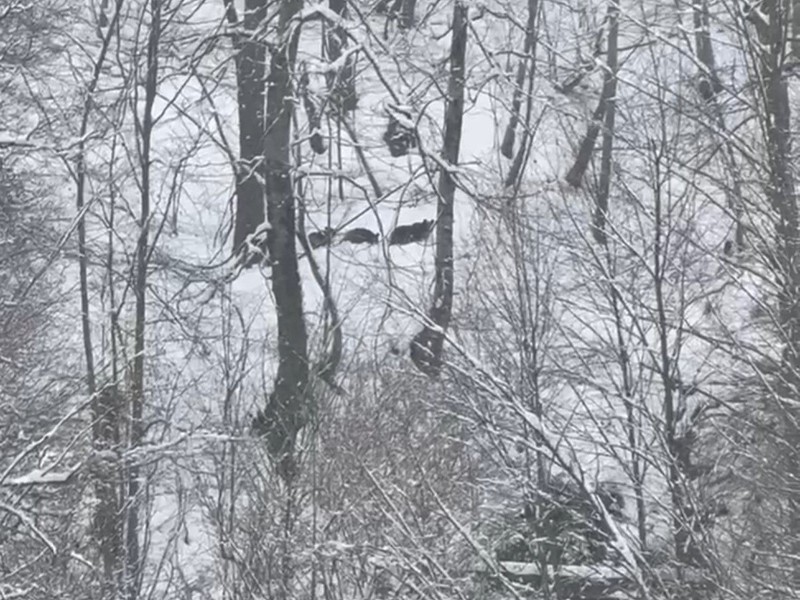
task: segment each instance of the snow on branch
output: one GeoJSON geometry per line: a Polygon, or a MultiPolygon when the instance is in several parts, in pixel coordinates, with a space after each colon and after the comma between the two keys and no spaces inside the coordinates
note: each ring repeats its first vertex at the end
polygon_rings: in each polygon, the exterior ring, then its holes
{"type": "Polygon", "coordinates": [[[0,501],[0,511],[4,511],[16,517],[30,529],[48,548],[53,555],[57,555],[57,549],[54,543],[49,539],[45,533],[40,530],[32,518],[23,511],[15,507],[0,501]]]}
{"type": "Polygon", "coordinates": [[[69,483],[72,478],[78,471],[83,463],[77,463],[66,471],[49,472],[49,467],[35,469],[23,475],[9,479],[5,481],[0,481],[0,487],[17,487],[39,485],[56,485],[69,483]]]}
{"type": "Polygon", "coordinates": [[[87,399],[81,402],[59,420],[52,428],[39,438],[34,440],[18,453],[2,473],[0,473],[0,485],[3,485],[9,478],[12,472],[23,460],[45,444],[50,441],[64,424],[85,409],[88,404],[90,403],[91,399],[87,399]]]}

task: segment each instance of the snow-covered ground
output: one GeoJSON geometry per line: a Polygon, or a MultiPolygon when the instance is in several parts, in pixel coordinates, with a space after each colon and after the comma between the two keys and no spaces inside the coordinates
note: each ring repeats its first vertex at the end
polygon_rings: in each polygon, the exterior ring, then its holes
{"type": "MultiPolygon", "coordinates": [[[[663,547],[670,526],[663,455],[664,354],[668,358],[679,410],[690,415],[703,399],[724,397],[731,391],[732,347],[745,346],[769,353],[776,342],[755,325],[764,286],[752,255],[735,262],[722,251],[733,225],[724,186],[733,177],[716,118],[695,92],[697,64],[691,53],[691,14],[622,1],[617,124],[607,252],[592,240],[590,225],[598,167],[590,166],[583,189],[573,190],[563,180],[592,116],[602,84],[602,64],[569,96],[555,88],[592,51],[593,30],[604,17],[604,6],[545,4],[530,99],[530,152],[517,194],[503,185],[511,163],[499,153],[522,49],[525,7],[495,1],[471,7],[465,110],[455,206],[455,306],[448,350],[454,384],[424,381],[412,368],[407,351],[430,305],[434,281],[435,238],[406,245],[388,245],[395,227],[437,218],[436,163],[442,142],[449,46],[450,7],[427,2],[418,5],[419,27],[406,33],[384,28],[385,17],[351,18],[344,25],[364,50],[358,54],[358,109],[350,119],[357,141],[328,114],[321,123],[329,150],[321,156],[310,153],[302,109],[296,123],[307,233],[333,227],[339,237],[312,252],[336,301],[344,333],[343,396],[324,395],[319,403],[333,425],[350,410],[375,411],[388,397],[409,402],[424,431],[429,413],[448,416],[474,432],[476,505],[522,500],[531,481],[530,454],[543,448],[542,431],[560,461],[552,472],[578,474],[591,492],[599,481],[614,481],[627,498],[621,538],[634,546],[637,534],[628,428],[636,421],[651,536],[663,547]],[[417,122],[421,148],[393,158],[382,139],[394,95],[417,122]],[[379,243],[355,245],[341,240],[342,232],[356,227],[379,233],[379,243]],[[378,197],[353,147],[359,145],[383,193],[378,197]]],[[[182,589],[188,597],[235,597],[227,577],[246,562],[245,550],[258,545],[225,511],[279,526],[278,507],[290,495],[275,481],[260,443],[249,435],[250,421],[264,405],[275,375],[277,326],[268,265],[238,271],[230,258],[237,131],[235,76],[221,1],[182,5],[187,22],[168,22],[158,101],[152,167],[151,266],[148,291],[146,445],[130,453],[146,467],[147,586],[182,589]]],[[[120,63],[112,61],[97,94],[104,111],[88,141],[88,246],[96,358],[101,379],[110,378],[112,334],[124,362],[133,355],[133,255],[138,234],[140,168],[132,111],[141,110],[142,100],[115,86],[132,77],[129,52],[144,49],[132,2],[126,17],[120,63]],[[118,309],[118,331],[110,330],[109,312],[118,309]]],[[[731,32],[714,29],[719,70],[730,89],[727,126],[738,143],[758,147],[756,126],[747,120],[744,57],[731,32]]],[[[354,473],[338,473],[346,497],[348,476],[358,481],[366,498],[395,475],[389,465],[409,459],[397,440],[375,439],[375,454],[313,457],[354,473]]],[[[321,355],[326,319],[323,294],[305,256],[300,259],[304,308],[313,359],[321,355]]],[[[314,496],[295,507],[297,537],[318,545],[345,543],[318,524],[339,517],[314,496]]],[[[319,95],[324,92],[319,21],[306,23],[299,51],[319,95]]],[[[755,168],[743,161],[736,167],[749,195],[758,190],[755,168]]],[[[66,347],[82,352],[77,308],[66,347]]],[[[77,269],[70,257],[64,288],[74,294],[77,269]]],[[[436,440],[444,446],[465,431],[455,426],[436,440]]],[[[282,544],[278,532],[264,531],[264,547],[282,544]]],[[[316,444],[303,437],[308,471],[316,444]]],[[[355,505],[341,510],[373,514],[374,507],[355,505]]],[[[387,531],[400,527],[386,507],[387,531]]],[[[351,431],[354,445],[372,432],[351,431]]],[[[65,207],[74,191],[64,184],[65,207]]],[[[446,506],[433,506],[445,523],[446,506]]]]}

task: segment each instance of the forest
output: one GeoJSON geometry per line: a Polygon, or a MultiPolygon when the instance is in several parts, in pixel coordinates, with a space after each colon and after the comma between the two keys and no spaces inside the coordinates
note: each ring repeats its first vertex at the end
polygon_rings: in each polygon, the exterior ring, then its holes
{"type": "Polygon", "coordinates": [[[800,96],[800,0],[0,0],[0,600],[782,600],[800,597],[800,96]]]}

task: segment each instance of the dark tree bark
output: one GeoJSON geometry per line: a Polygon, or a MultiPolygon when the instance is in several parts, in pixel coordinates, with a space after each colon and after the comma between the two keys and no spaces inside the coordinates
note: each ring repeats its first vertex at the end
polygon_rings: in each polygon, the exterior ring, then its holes
{"type": "Polygon", "coordinates": [[[398,26],[400,30],[410,29],[415,24],[415,16],[416,0],[379,0],[375,7],[375,11],[380,14],[387,14],[386,24],[384,30],[384,37],[388,37],[388,30],[390,22],[396,19],[398,22],[398,26]]]}
{"type": "Polygon", "coordinates": [[[693,21],[695,33],[695,39],[697,58],[703,66],[703,71],[699,85],[699,91],[704,100],[711,101],[715,96],[723,91],[722,85],[715,65],[715,57],[710,33],[707,0],[693,0],[693,21]]]}
{"type": "MultiPolygon", "coordinates": [[[[162,0],[150,0],[151,23],[148,37],[144,103],[142,117],[137,131],[140,141],[140,152],[139,159],[141,171],[139,234],[136,250],[134,289],[135,299],[134,354],[131,381],[130,406],[129,446],[135,448],[143,442],[144,432],[143,413],[145,401],[145,347],[146,301],[148,258],[150,251],[149,243],[151,174],[151,147],[154,124],[153,107],[158,91],[159,48],[161,33],[162,0]]],[[[143,575],[141,551],[139,540],[140,529],[139,522],[140,468],[134,463],[129,469],[127,475],[125,548],[126,546],[126,583],[128,597],[132,600],[138,599],[143,575]]]]}
{"type": "Polygon", "coordinates": [[[293,451],[297,433],[309,421],[313,407],[308,397],[309,369],[307,349],[307,336],[303,314],[302,286],[299,274],[295,240],[296,233],[294,188],[291,175],[291,128],[293,105],[292,71],[295,64],[299,34],[299,27],[289,36],[290,22],[302,9],[302,0],[283,0],[279,9],[278,37],[284,41],[273,50],[267,84],[267,126],[265,140],[267,215],[271,229],[268,248],[273,261],[272,282],[278,321],[278,347],[279,363],[274,388],[264,412],[259,415],[256,425],[267,437],[270,450],[278,461],[281,475],[288,481],[293,478],[295,471],[293,451]]]}
{"type": "Polygon", "coordinates": [[[524,57],[519,61],[515,78],[515,85],[512,97],[511,113],[500,147],[501,154],[508,159],[514,158],[514,148],[516,136],[516,129],[521,120],[521,115],[523,88],[528,70],[528,62],[531,66],[530,78],[534,76],[532,71],[535,58],[533,54],[535,43],[535,24],[538,11],[538,0],[529,1],[528,21],[526,27],[524,46],[524,57]]]}
{"type": "MultiPolygon", "coordinates": [[[[411,359],[420,371],[431,376],[437,376],[441,369],[444,338],[451,316],[454,285],[453,272],[453,243],[454,199],[456,187],[454,176],[450,169],[443,166],[440,171],[437,189],[438,193],[436,233],[436,251],[435,268],[436,274],[433,303],[428,315],[429,323],[414,338],[411,345],[411,359]]],[[[444,132],[443,161],[448,167],[454,167],[458,164],[463,120],[468,7],[460,1],[456,0],[454,7],[450,59],[450,70],[444,132]]]]}
{"type": "Polygon", "coordinates": [[[607,60],[602,97],[605,98],[605,114],[599,185],[596,197],[596,205],[593,217],[592,232],[596,241],[604,246],[607,242],[606,224],[609,205],[610,183],[611,177],[613,148],[615,128],[618,58],[619,4],[619,0],[610,0],[608,11],[608,21],[609,27],[607,60]]]}
{"type": "Polygon", "coordinates": [[[606,110],[606,99],[604,94],[601,94],[596,108],[594,112],[586,134],[582,141],[575,161],[565,177],[568,184],[575,188],[579,188],[592,157],[599,132],[606,110]]]}
{"type": "MultiPolygon", "coordinates": [[[[738,248],[743,248],[745,229],[742,220],[742,183],[734,147],[725,122],[725,116],[717,96],[724,91],[717,71],[714,48],[709,23],[708,0],[692,0],[692,9],[695,40],[695,53],[701,66],[700,80],[697,88],[703,100],[709,104],[719,127],[719,133],[725,146],[724,160],[726,169],[732,178],[731,186],[725,190],[728,200],[728,206],[734,219],[735,229],[734,240],[738,248]]],[[[733,241],[727,247],[731,249],[726,254],[733,251],[733,241]]]]}
{"type": "Polygon", "coordinates": [[[514,147],[516,135],[516,129],[519,119],[519,113],[521,109],[522,89],[524,84],[525,66],[524,59],[517,64],[517,72],[515,78],[515,87],[513,92],[510,118],[504,133],[500,148],[501,154],[508,159],[512,159],[514,155],[514,147]]]}
{"type": "Polygon", "coordinates": [[[526,91],[526,112],[523,120],[522,139],[504,183],[505,187],[517,186],[520,181],[529,155],[531,135],[530,128],[533,105],[533,89],[535,77],[536,59],[536,48],[537,36],[536,25],[539,9],[539,0],[528,0],[528,20],[526,28],[526,38],[525,47],[527,48],[525,61],[529,63],[528,74],[528,83],[526,91]]]}
{"type": "Polygon", "coordinates": [[[709,16],[707,0],[693,0],[693,22],[695,33],[695,43],[697,57],[702,66],[702,71],[698,89],[703,99],[710,104],[724,139],[726,167],[732,178],[732,186],[726,193],[728,197],[728,204],[735,221],[735,243],[738,248],[744,248],[744,226],[741,219],[742,205],[741,178],[733,146],[728,133],[722,109],[717,96],[724,90],[715,63],[715,53],[710,33],[709,16]]]}
{"type": "MultiPolygon", "coordinates": [[[[619,6],[615,1],[611,0],[608,6],[606,20],[609,27],[607,61],[603,89],[586,134],[581,143],[575,162],[565,177],[567,183],[576,188],[580,187],[593,154],[597,138],[600,132],[601,122],[608,121],[608,108],[616,93],[617,49],[619,6]],[[611,62],[611,53],[612,37],[614,46],[613,59],[613,69],[611,62]]],[[[598,199],[598,209],[600,204],[598,199]]]]}
{"type": "Polygon", "coordinates": [[[402,0],[398,17],[398,27],[404,31],[413,27],[415,23],[415,16],[416,0],[402,0]]]}
{"type": "MultiPolygon", "coordinates": [[[[116,394],[97,389],[90,312],[88,259],[86,241],[85,206],[86,171],[85,162],[87,134],[91,112],[94,105],[93,96],[98,84],[120,12],[122,0],[117,0],[110,27],[104,32],[100,52],[94,66],[92,77],[88,85],[81,118],[77,157],[75,168],[79,279],[82,337],[86,370],[87,390],[91,396],[92,440],[94,450],[100,453],[118,447],[121,413],[116,394]]],[[[93,517],[94,533],[97,538],[102,562],[102,592],[105,598],[113,598],[120,587],[119,577],[123,569],[122,523],[120,517],[120,499],[117,487],[117,465],[104,465],[108,467],[95,474],[94,489],[97,503],[93,517]]],[[[101,8],[103,16],[108,8],[108,0],[104,0],[101,8]]]]}
{"type": "Polygon", "coordinates": [[[788,5],[787,0],[772,0],[764,3],[768,9],[770,22],[766,40],[761,40],[768,45],[768,53],[762,61],[763,88],[766,94],[765,102],[767,111],[767,144],[770,172],[768,195],[778,221],[776,227],[779,265],[782,271],[781,278],[786,289],[781,304],[781,322],[795,353],[795,348],[800,348],[800,323],[796,299],[800,285],[797,261],[800,248],[798,213],[794,180],[790,162],[792,154],[791,131],[791,111],[786,80],[783,76],[783,55],[785,44],[785,18],[788,5]]]}
{"type": "Polygon", "coordinates": [[[658,343],[658,353],[657,370],[661,380],[663,391],[663,434],[667,455],[667,482],[669,489],[671,504],[672,529],[675,557],[678,563],[685,565],[703,566],[702,555],[694,533],[692,504],[689,500],[685,484],[686,476],[685,470],[688,465],[688,455],[678,435],[679,415],[676,407],[679,392],[674,383],[676,379],[673,355],[670,351],[670,327],[664,295],[667,246],[664,237],[665,222],[662,204],[662,193],[658,181],[661,176],[659,158],[654,156],[656,182],[654,189],[655,232],[653,254],[653,280],[656,304],[658,343]]]}
{"type": "MultiPolygon", "coordinates": [[[[334,72],[326,73],[327,84],[332,106],[341,114],[355,110],[357,106],[357,97],[355,77],[355,61],[353,56],[349,56],[341,67],[334,72]]],[[[346,47],[347,37],[343,26],[336,24],[327,29],[325,39],[327,57],[329,61],[334,62],[340,59],[346,47]]],[[[329,8],[343,20],[348,18],[347,4],[345,0],[329,0],[329,8]]]]}
{"type": "Polygon", "coordinates": [[[326,152],[327,146],[321,132],[321,118],[318,106],[316,100],[309,89],[309,78],[307,73],[303,67],[298,87],[298,93],[302,99],[303,104],[306,114],[309,130],[309,142],[310,146],[315,153],[320,155],[326,152]]]}
{"type": "Polygon", "coordinates": [[[238,103],[240,159],[236,169],[236,208],[233,245],[235,253],[246,252],[244,241],[265,221],[264,182],[266,177],[263,153],[264,143],[265,74],[266,48],[264,41],[267,0],[245,0],[245,9],[243,23],[239,23],[232,0],[224,0],[227,19],[230,25],[244,28],[234,33],[235,64],[237,80],[237,99],[238,103]]]}
{"type": "Polygon", "coordinates": [[[95,490],[97,501],[93,524],[100,543],[100,552],[103,562],[103,594],[105,598],[114,598],[119,585],[123,551],[121,522],[119,517],[121,504],[118,492],[119,484],[117,465],[107,460],[110,452],[119,452],[122,409],[121,398],[116,386],[109,386],[97,392],[92,404],[92,429],[94,441],[93,445],[98,454],[100,466],[96,472],[95,490]]]}
{"type": "MultiPolygon", "coordinates": [[[[800,483],[800,429],[798,425],[800,414],[791,402],[784,404],[784,398],[796,398],[800,389],[800,264],[800,219],[798,215],[796,188],[792,167],[791,112],[787,83],[784,72],[790,0],[764,0],[762,10],[768,17],[768,23],[758,28],[762,48],[760,66],[766,113],[766,136],[770,178],[768,184],[767,193],[776,222],[776,255],[780,287],[778,300],[780,332],[784,339],[783,361],[778,396],[781,414],[785,414],[786,439],[788,448],[785,480],[787,498],[789,506],[787,530],[790,536],[791,553],[796,556],[800,551],[800,483]]],[[[792,586],[800,586],[800,568],[795,564],[792,574],[792,586]]]]}

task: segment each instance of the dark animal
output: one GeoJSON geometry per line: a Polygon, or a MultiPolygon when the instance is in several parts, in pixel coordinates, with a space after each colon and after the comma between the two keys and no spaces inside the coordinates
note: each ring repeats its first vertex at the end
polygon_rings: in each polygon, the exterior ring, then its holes
{"type": "Polygon", "coordinates": [[[315,249],[324,246],[330,245],[333,239],[335,232],[335,230],[329,227],[321,231],[315,231],[308,234],[308,240],[311,247],[315,249]]]}
{"type": "Polygon", "coordinates": [[[417,242],[421,242],[427,239],[433,229],[434,223],[432,220],[425,220],[407,225],[402,225],[397,227],[390,233],[389,245],[402,245],[417,242]]]}
{"type": "Polygon", "coordinates": [[[726,240],[724,244],[723,251],[726,256],[731,256],[733,252],[733,244],[732,240],[728,239],[730,240],[726,240]]]}
{"type": "MultiPolygon", "coordinates": [[[[417,144],[415,130],[401,123],[394,115],[390,113],[389,120],[386,131],[382,137],[393,157],[399,157],[407,155],[410,148],[414,148],[417,144]]],[[[399,112],[402,116],[410,118],[410,114],[403,112],[399,112]]]]}
{"type": "Polygon", "coordinates": [[[316,128],[312,134],[311,134],[309,142],[312,149],[316,154],[324,154],[326,151],[326,145],[324,140],[322,136],[316,128]]]}
{"type": "Polygon", "coordinates": [[[365,228],[354,228],[345,232],[342,237],[343,240],[354,244],[364,244],[364,243],[372,245],[378,243],[379,238],[378,234],[371,231],[365,228]]]}

